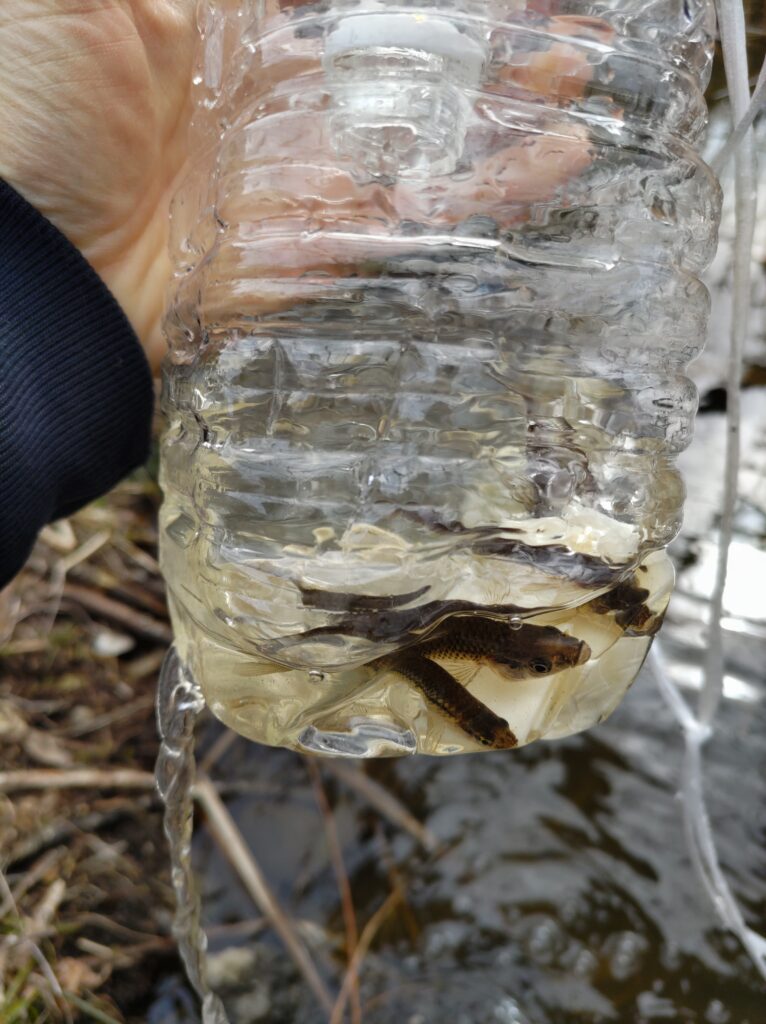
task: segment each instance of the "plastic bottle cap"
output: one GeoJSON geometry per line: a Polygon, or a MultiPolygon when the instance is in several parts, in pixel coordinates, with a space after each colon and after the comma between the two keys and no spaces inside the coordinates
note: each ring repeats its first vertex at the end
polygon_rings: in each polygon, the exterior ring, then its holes
{"type": "Polygon", "coordinates": [[[462,83],[469,88],[476,88],[480,83],[486,57],[486,50],[476,41],[443,18],[430,16],[421,12],[388,14],[381,12],[348,16],[327,36],[325,46],[325,60],[330,61],[342,54],[365,49],[390,48],[417,50],[446,58],[454,68],[459,70],[462,83]]]}

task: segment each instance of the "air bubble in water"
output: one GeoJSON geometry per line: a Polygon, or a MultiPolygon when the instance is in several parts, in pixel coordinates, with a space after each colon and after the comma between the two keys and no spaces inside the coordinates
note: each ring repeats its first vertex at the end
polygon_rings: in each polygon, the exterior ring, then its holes
{"type": "Polygon", "coordinates": [[[730,1013],[720,1000],[715,999],[710,1002],[707,1008],[704,1019],[709,1024],[727,1024],[731,1019],[730,1013]]]}
{"type": "Polygon", "coordinates": [[[530,956],[536,962],[543,965],[549,965],[554,963],[565,947],[565,938],[558,924],[553,918],[545,917],[533,928],[528,937],[527,947],[530,956]]]}
{"type": "Polygon", "coordinates": [[[637,974],[641,967],[643,958],[648,946],[646,939],[641,935],[628,931],[613,937],[609,944],[609,951],[610,955],[609,964],[612,975],[617,981],[625,981],[631,976],[637,974]]]}
{"type": "Polygon", "coordinates": [[[526,1019],[523,1015],[518,1003],[510,997],[506,997],[495,1007],[493,1015],[494,1019],[502,1024],[525,1024],[526,1019]]]}

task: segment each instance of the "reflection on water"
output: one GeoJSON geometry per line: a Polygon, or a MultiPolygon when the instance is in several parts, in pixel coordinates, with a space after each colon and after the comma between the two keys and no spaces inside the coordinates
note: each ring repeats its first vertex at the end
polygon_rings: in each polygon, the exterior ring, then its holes
{"type": "MultiPolygon", "coordinates": [[[[676,794],[682,742],[651,680],[645,675],[610,722],[583,736],[518,751],[442,761],[425,758],[371,764],[368,771],[398,794],[441,840],[443,853],[428,857],[407,834],[377,824],[370,809],[327,773],[359,919],[363,924],[390,893],[394,869],[405,888],[406,902],[383,927],[361,974],[366,1024],[453,1022],[457,1024],[555,1024],[668,1020],[714,1024],[762,1024],[766,1017],[766,988],[736,940],[717,927],[712,909],[690,867],[676,794]]],[[[321,840],[321,822],[300,757],[239,742],[229,756],[238,778],[258,780],[255,794],[237,798],[232,805],[252,849],[296,917],[318,922],[332,934],[343,932],[336,890],[321,840]]],[[[725,869],[753,927],[766,928],[766,703],[727,701],[707,756],[710,805],[725,869]]],[[[321,1021],[270,940],[261,938],[254,972],[267,1020],[321,1021]]],[[[199,836],[198,864],[212,885],[206,904],[209,923],[238,920],[249,914],[246,897],[204,835],[199,836]]]]}

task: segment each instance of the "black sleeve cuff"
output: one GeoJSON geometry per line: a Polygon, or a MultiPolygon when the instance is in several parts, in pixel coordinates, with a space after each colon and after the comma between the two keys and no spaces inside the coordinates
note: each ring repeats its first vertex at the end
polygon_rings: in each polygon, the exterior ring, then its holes
{"type": "Polygon", "coordinates": [[[150,443],[153,397],[152,377],[146,358],[124,313],[99,276],[67,238],[7,184],[0,181],[0,588],[21,568],[42,525],[73,512],[110,488],[147,458],[150,443]]]}

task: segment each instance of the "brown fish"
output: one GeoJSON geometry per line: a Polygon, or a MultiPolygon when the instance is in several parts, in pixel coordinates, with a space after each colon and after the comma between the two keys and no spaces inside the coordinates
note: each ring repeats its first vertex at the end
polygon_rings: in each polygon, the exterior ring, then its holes
{"type": "Polygon", "coordinates": [[[517,740],[506,720],[497,715],[474,696],[444,668],[431,659],[440,658],[467,660],[478,664],[489,664],[505,678],[522,679],[534,675],[548,675],[586,662],[591,654],[588,644],[551,626],[521,625],[514,628],[507,619],[499,621],[477,616],[452,616],[427,640],[377,662],[382,668],[399,673],[418,688],[428,700],[475,740],[494,749],[508,749],[517,745],[517,740]]]}
{"type": "Polygon", "coordinates": [[[591,654],[588,644],[552,626],[523,624],[515,628],[506,620],[497,620],[476,616],[453,616],[425,641],[414,648],[418,654],[425,657],[470,660],[480,664],[489,664],[507,679],[522,679],[536,675],[541,676],[559,672],[586,663],[591,654]]]}
{"type": "MultiPolygon", "coordinates": [[[[331,611],[346,610],[349,617],[330,625],[313,628],[295,636],[281,638],[280,643],[288,647],[292,643],[302,643],[308,637],[345,635],[364,638],[376,642],[399,641],[408,634],[415,636],[458,614],[479,614],[509,616],[521,613],[532,614],[545,610],[541,608],[516,606],[511,604],[488,605],[462,600],[442,600],[432,601],[402,610],[382,603],[382,599],[374,599],[335,592],[323,592],[301,588],[305,607],[331,611]],[[369,604],[373,599],[376,605],[369,604]]],[[[402,604],[419,596],[420,590],[391,600],[402,604]]]]}
{"type": "Polygon", "coordinates": [[[397,672],[420,689],[427,699],[448,717],[460,725],[464,732],[483,745],[496,749],[509,749],[517,746],[518,742],[508,723],[476,698],[448,672],[438,664],[413,652],[406,652],[401,655],[381,660],[381,665],[389,670],[397,672]]]}
{"type": "Polygon", "coordinates": [[[650,595],[649,590],[640,586],[636,573],[631,577],[590,602],[588,609],[602,615],[613,614],[615,623],[622,628],[625,636],[632,637],[646,636],[653,637],[659,630],[664,619],[665,609],[657,612],[651,610],[646,602],[650,595]]]}

